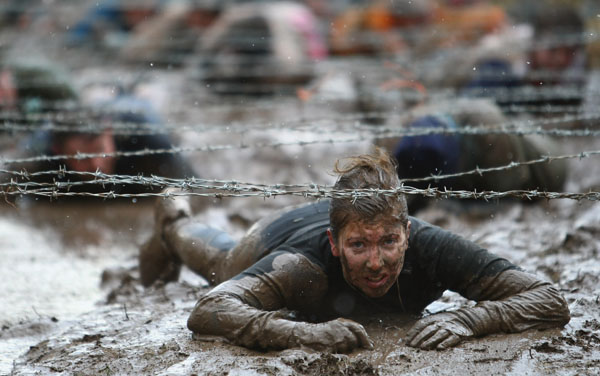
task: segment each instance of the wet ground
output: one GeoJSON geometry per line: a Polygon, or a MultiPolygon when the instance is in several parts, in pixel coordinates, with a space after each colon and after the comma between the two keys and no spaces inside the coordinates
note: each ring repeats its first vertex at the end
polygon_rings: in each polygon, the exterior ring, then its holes
{"type": "MultiPolygon", "coordinates": [[[[4,261],[1,268],[6,293],[2,295],[0,372],[20,375],[36,373],[95,374],[317,375],[324,374],[366,375],[371,374],[387,375],[408,374],[422,375],[445,374],[593,375],[600,373],[600,264],[597,259],[600,246],[600,206],[595,202],[563,200],[531,203],[499,202],[481,206],[441,200],[419,213],[419,217],[457,232],[558,285],[569,302],[572,320],[565,328],[508,335],[501,334],[468,341],[454,349],[441,352],[416,350],[405,345],[401,338],[412,322],[410,318],[377,316],[362,320],[375,343],[375,350],[338,355],[296,349],[279,352],[260,353],[219,342],[201,342],[193,339],[185,324],[197,298],[208,291],[202,279],[186,271],[180,282],[143,289],[139,283],[136,267],[137,248],[151,234],[153,200],[52,203],[18,199],[14,206],[4,205],[0,225],[4,261]]],[[[231,176],[250,181],[253,173],[266,179],[273,173],[273,181],[315,181],[328,183],[327,168],[314,172],[310,164],[330,164],[329,158],[354,152],[354,147],[337,150],[315,146],[304,150],[268,149],[247,152],[258,160],[271,160],[286,166],[283,172],[255,162],[243,172],[233,165],[231,176]]],[[[296,201],[286,197],[268,199],[199,199],[195,201],[199,217],[239,236],[247,224],[274,208],[296,201]]],[[[600,163],[573,159],[566,191],[586,191],[600,186],[600,163]]],[[[473,304],[456,295],[448,294],[428,308],[432,312],[473,304]]],[[[213,167],[216,158],[238,158],[232,151],[222,155],[212,154],[198,160],[213,167]]],[[[589,151],[595,141],[569,141],[568,148],[589,151]]],[[[368,143],[353,146],[367,150],[368,143]]]]}
{"type": "MultiPolygon", "coordinates": [[[[28,375],[37,374],[284,375],[436,375],[440,374],[577,375],[600,375],[600,204],[588,201],[557,200],[529,203],[501,201],[483,206],[440,200],[419,213],[418,217],[459,233],[560,287],[568,302],[573,319],[565,328],[508,335],[499,334],[467,341],[456,348],[441,352],[416,350],[405,345],[402,337],[413,321],[409,317],[373,316],[361,320],[375,344],[375,349],[340,355],[297,349],[275,352],[256,352],[224,343],[196,341],[184,325],[197,299],[208,291],[202,279],[185,270],[179,282],[144,289],[139,282],[136,263],[137,251],[153,230],[152,200],[96,200],[51,202],[47,199],[20,198],[0,206],[0,278],[4,290],[0,297],[0,374],[28,375]]],[[[345,106],[335,101],[303,103],[293,98],[249,99],[227,104],[206,95],[196,81],[187,80],[185,71],[150,71],[144,92],[157,104],[169,124],[222,124],[222,128],[208,132],[191,131],[176,133],[183,146],[213,145],[251,145],[222,151],[187,153],[200,177],[266,183],[303,183],[332,184],[333,178],[328,172],[337,158],[366,151],[372,145],[367,136],[360,142],[258,148],[257,143],[323,139],[323,131],[297,132],[284,126],[300,119],[343,119],[345,106]],[[238,123],[257,125],[261,130],[238,133],[233,130],[238,123]]],[[[250,223],[275,209],[304,199],[285,197],[263,198],[195,199],[194,203],[201,220],[240,236],[250,223]]],[[[582,192],[600,189],[600,164],[597,157],[569,160],[569,175],[565,191],[582,192]]],[[[81,81],[111,77],[126,81],[133,73],[129,67],[111,66],[111,71],[81,57],[73,72],[81,81]]],[[[599,149],[600,142],[592,137],[584,140],[563,138],[565,153],[599,149]]],[[[430,313],[472,304],[453,294],[448,294],[428,308],[430,313]]],[[[349,134],[329,131],[326,138],[342,138],[349,134]]]]}

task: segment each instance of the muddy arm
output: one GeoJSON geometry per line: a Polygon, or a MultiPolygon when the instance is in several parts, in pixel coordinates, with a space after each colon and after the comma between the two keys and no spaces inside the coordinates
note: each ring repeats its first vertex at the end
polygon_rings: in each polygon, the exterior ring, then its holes
{"type": "Polygon", "coordinates": [[[558,290],[549,283],[541,281],[532,275],[518,270],[507,270],[492,278],[488,278],[469,288],[464,295],[470,299],[480,301],[475,307],[462,309],[430,316],[417,322],[407,335],[409,345],[424,348],[444,348],[453,346],[459,343],[462,338],[501,332],[512,333],[534,328],[540,329],[563,326],[570,321],[570,313],[566,302],[558,290]]]}
{"type": "Polygon", "coordinates": [[[480,284],[481,288],[475,287],[474,291],[481,290],[480,294],[476,293],[470,298],[479,301],[478,305],[463,313],[462,317],[474,331],[476,336],[497,332],[513,333],[535,328],[539,329],[563,326],[569,322],[570,314],[568,306],[561,293],[549,283],[540,280],[531,274],[517,270],[508,270],[489,280],[480,284]]]}
{"type": "Polygon", "coordinates": [[[294,310],[310,309],[309,305],[320,302],[327,288],[327,278],[321,270],[304,257],[296,254],[282,253],[273,257],[268,257],[260,261],[263,268],[272,269],[264,274],[248,275],[244,273],[232,280],[222,283],[199,300],[188,320],[188,328],[201,337],[222,337],[234,344],[250,348],[265,349],[281,349],[306,346],[318,350],[327,350],[337,352],[346,352],[360,346],[369,347],[370,342],[364,328],[353,321],[340,319],[318,324],[293,321],[292,316],[284,313],[283,308],[294,310]]]}

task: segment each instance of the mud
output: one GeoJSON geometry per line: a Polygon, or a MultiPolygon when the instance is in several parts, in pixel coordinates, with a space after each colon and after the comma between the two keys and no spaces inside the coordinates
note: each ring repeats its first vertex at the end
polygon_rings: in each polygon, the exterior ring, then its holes
{"type": "MultiPolygon", "coordinates": [[[[555,283],[567,299],[572,316],[571,322],[564,328],[509,335],[498,334],[468,341],[453,349],[440,352],[417,350],[405,345],[403,337],[414,320],[405,317],[375,316],[361,320],[375,344],[374,350],[364,350],[345,355],[315,352],[301,349],[261,353],[230,345],[218,339],[199,341],[194,339],[185,324],[198,298],[208,291],[203,280],[184,268],[179,282],[142,289],[135,259],[138,248],[152,231],[152,202],[109,203],[55,206],[49,203],[4,208],[1,224],[4,254],[3,271],[10,294],[2,294],[3,311],[1,332],[2,358],[0,373],[25,374],[38,373],[109,374],[304,375],[331,374],[359,375],[436,374],[598,374],[600,370],[600,284],[598,256],[600,225],[600,208],[596,202],[556,201],[533,203],[493,203],[486,207],[459,206],[444,200],[419,213],[419,217],[463,234],[523,267],[555,283]],[[114,217],[121,218],[116,226],[114,217]]],[[[227,223],[230,218],[244,217],[243,224],[254,219],[230,200],[198,213],[208,221],[227,223]]],[[[432,313],[474,304],[448,292],[441,300],[427,308],[432,313]]],[[[571,161],[572,176],[599,170],[597,165],[571,161]]],[[[579,191],[590,187],[580,186],[590,179],[569,181],[568,188],[579,191]]],[[[232,221],[228,225],[234,234],[242,228],[232,221]]],[[[582,144],[570,147],[586,148],[582,144]]]]}
{"type": "MultiPolygon", "coordinates": [[[[208,292],[205,281],[184,268],[178,282],[142,288],[137,267],[137,252],[153,231],[152,200],[66,202],[19,198],[13,203],[0,205],[0,278],[3,290],[0,299],[0,374],[28,375],[35,374],[280,375],[437,375],[441,374],[572,375],[600,375],[600,203],[586,201],[558,200],[529,203],[505,201],[481,205],[439,200],[416,216],[466,236],[533,273],[553,282],[566,297],[573,319],[562,329],[530,330],[520,334],[498,334],[470,340],[447,351],[424,351],[405,346],[404,337],[414,318],[380,315],[360,319],[375,345],[373,350],[362,350],[343,355],[297,349],[274,352],[258,352],[231,345],[219,339],[195,341],[185,324],[197,300],[208,292]]],[[[266,101],[246,99],[227,104],[206,96],[202,88],[183,71],[149,70],[141,93],[150,97],[169,123],[200,124],[223,124],[223,131],[178,133],[182,146],[235,144],[314,139],[323,136],[318,131],[301,133],[285,129],[286,121],[321,116],[340,116],[340,106],[336,102],[302,103],[292,98],[276,98],[266,101]],[[230,132],[237,122],[257,125],[270,131],[230,132]]],[[[337,158],[366,151],[370,144],[369,140],[353,143],[257,148],[186,154],[201,177],[267,183],[304,183],[333,184],[333,176],[328,174],[337,158]]],[[[227,231],[238,238],[253,222],[281,207],[305,201],[285,196],[273,198],[195,199],[194,210],[210,225],[227,231]]],[[[67,64],[80,81],[111,78],[127,82],[137,73],[130,67],[103,64],[84,54],[65,53],[51,40],[49,55],[67,64]]],[[[568,181],[564,191],[583,192],[600,188],[600,164],[597,157],[568,161],[568,181]]],[[[474,304],[449,292],[426,309],[431,314],[474,304]]],[[[560,139],[566,153],[598,149],[598,139],[560,139]]],[[[331,131],[327,137],[348,136],[331,131]]]]}

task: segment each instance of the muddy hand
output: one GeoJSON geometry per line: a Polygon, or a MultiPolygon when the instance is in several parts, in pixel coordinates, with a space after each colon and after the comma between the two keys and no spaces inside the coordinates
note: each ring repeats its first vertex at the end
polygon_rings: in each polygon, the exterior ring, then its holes
{"type": "Polygon", "coordinates": [[[429,316],[418,321],[407,333],[406,340],[409,346],[425,349],[436,349],[441,350],[455,346],[461,342],[463,338],[473,336],[473,331],[459,320],[458,316],[451,313],[442,313],[435,315],[429,316]]]}
{"type": "Polygon", "coordinates": [[[363,326],[353,321],[345,319],[338,319],[327,322],[316,324],[298,323],[293,333],[294,341],[298,345],[305,346],[320,351],[329,351],[339,353],[346,353],[360,347],[371,349],[373,345],[366,332],[363,326]]]}

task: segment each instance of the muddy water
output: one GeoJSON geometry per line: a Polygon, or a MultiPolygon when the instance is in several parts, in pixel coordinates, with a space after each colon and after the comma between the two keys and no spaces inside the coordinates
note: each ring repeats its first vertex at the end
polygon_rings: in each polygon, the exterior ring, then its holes
{"type": "Polygon", "coordinates": [[[0,296],[0,316],[2,351],[0,362],[0,374],[7,374],[12,366],[12,361],[27,348],[81,314],[94,310],[97,304],[106,297],[100,285],[100,275],[105,268],[121,264],[125,265],[134,263],[138,244],[152,223],[150,202],[137,204],[129,203],[114,204],[71,202],[63,204],[25,200],[19,200],[13,205],[3,204],[0,220],[0,245],[3,261],[0,265],[0,274],[2,278],[3,292],[0,296]]]}
{"type": "MultiPolygon", "coordinates": [[[[202,280],[185,273],[181,282],[141,289],[135,265],[136,249],[150,233],[153,219],[151,201],[62,205],[18,203],[16,208],[7,207],[0,218],[1,244],[6,262],[2,264],[2,275],[9,293],[2,295],[3,316],[1,373],[28,374],[35,372],[48,373],[124,374],[291,375],[339,374],[420,375],[447,374],[598,374],[600,369],[600,264],[597,259],[600,246],[600,205],[592,202],[554,201],[530,204],[496,203],[483,207],[458,205],[443,200],[420,213],[419,217],[458,232],[531,271],[557,284],[567,298],[573,318],[566,328],[509,335],[496,335],[469,341],[454,349],[442,352],[419,351],[406,346],[401,338],[412,322],[406,318],[389,316],[371,317],[362,320],[375,343],[374,351],[357,351],[348,355],[335,355],[298,349],[279,352],[260,353],[219,342],[194,341],[184,324],[196,300],[207,291],[202,280]],[[99,284],[104,270],[112,271],[115,278],[103,288],[99,284]]],[[[268,209],[289,203],[278,199],[265,200],[203,200],[197,205],[204,220],[239,234],[245,226],[268,209]]],[[[427,309],[432,312],[473,304],[454,294],[448,294],[427,309]]],[[[572,191],[584,190],[599,182],[588,178],[568,182],[572,191]]],[[[584,175],[599,168],[596,164],[581,165],[573,162],[572,175],[584,175]]],[[[277,151],[283,160],[293,159],[295,151],[277,151]]],[[[300,167],[288,177],[307,173],[300,167]]],[[[272,151],[264,151],[258,158],[267,158],[272,151]]],[[[269,174],[257,165],[255,173],[269,174]]]]}
{"type": "MultiPolygon", "coordinates": [[[[151,201],[92,201],[57,203],[21,200],[13,206],[4,205],[0,217],[0,243],[4,262],[0,265],[5,293],[1,295],[0,374],[62,373],[111,374],[302,375],[333,374],[357,375],[519,374],[600,374],[600,261],[600,205],[595,202],[562,200],[527,204],[502,202],[479,206],[441,200],[417,215],[421,218],[459,233],[558,285],[568,301],[573,318],[564,329],[508,335],[495,335],[467,342],[454,349],[442,352],[419,351],[406,346],[401,338],[412,322],[399,317],[372,317],[362,320],[375,344],[374,351],[359,351],[345,356],[296,349],[280,352],[259,353],[220,342],[194,341],[184,324],[196,301],[205,292],[204,281],[186,272],[180,282],[144,290],[139,283],[135,259],[139,245],[149,236],[153,223],[151,201]],[[115,277],[101,287],[103,271],[115,277]]],[[[332,184],[333,177],[327,173],[337,157],[364,152],[370,147],[367,141],[354,144],[250,149],[188,154],[200,176],[263,183],[305,183],[332,184]]],[[[194,206],[203,221],[238,236],[254,221],[283,206],[304,200],[299,198],[279,197],[264,199],[194,199],[194,206]]],[[[254,134],[194,133],[180,135],[184,146],[238,142],[263,142],[295,139],[297,134],[285,130],[254,134]]],[[[580,192],[600,188],[600,163],[592,159],[571,161],[566,191],[580,192]]],[[[265,110],[251,120],[264,123],[304,113],[300,108],[284,103],[265,110]]],[[[449,293],[427,309],[433,313],[473,303],[449,293]]],[[[567,141],[566,152],[598,149],[594,140],[567,141]]],[[[254,114],[251,106],[238,108],[236,118],[246,118],[254,114]]],[[[177,121],[205,116],[193,107],[177,121]]],[[[224,113],[216,121],[226,123],[231,114],[224,113]]]]}
{"type": "MultiPolygon", "coordinates": [[[[419,351],[405,346],[402,338],[412,321],[401,317],[377,316],[362,319],[376,349],[342,356],[296,349],[279,352],[260,353],[219,342],[194,341],[184,324],[197,299],[207,291],[202,280],[186,272],[180,282],[144,289],[139,284],[135,260],[139,245],[149,236],[153,223],[151,202],[111,201],[55,203],[19,201],[13,206],[3,204],[0,213],[0,276],[4,293],[0,294],[0,374],[98,374],[315,375],[330,374],[363,375],[511,374],[516,375],[578,374],[600,375],[600,204],[565,200],[533,203],[492,203],[484,207],[440,201],[417,216],[459,233],[558,285],[567,299],[573,318],[566,328],[509,335],[495,335],[466,342],[458,347],[444,352],[419,351]],[[102,286],[102,275],[112,277],[102,286]]],[[[270,148],[254,148],[205,153],[188,153],[199,176],[262,183],[305,183],[332,184],[333,177],[327,173],[337,157],[367,151],[368,141],[358,143],[270,148]]],[[[315,114],[315,108],[303,107],[293,100],[277,99],[269,106],[240,103],[221,112],[211,112],[210,105],[198,106],[182,75],[164,73],[153,84],[179,101],[167,118],[174,122],[197,124],[209,121],[228,125],[240,120],[267,125],[315,114]]],[[[195,200],[202,220],[239,236],[249,224],[277,208],[303,200],[282,197],[265,199],[195,200]]],[[[183,146],[298,140],[307,136],[284,130],[258,133],[228,133],[226,129],[215,134],[194,132],[179,135],[183,146]]],[[[566,191],[581,192],[600,188],[600,165],[597,158],[571,161],[566,191]]],[[[453,294],[448,294],[427,309],[432,312],[473,304],[453,294]]],[[[594,139],[581,141],[565,140],[566,151],[596,150],[600,145],[594,139]]],[[[339,116],[334,107],[327,110],[339,116]]]]}

